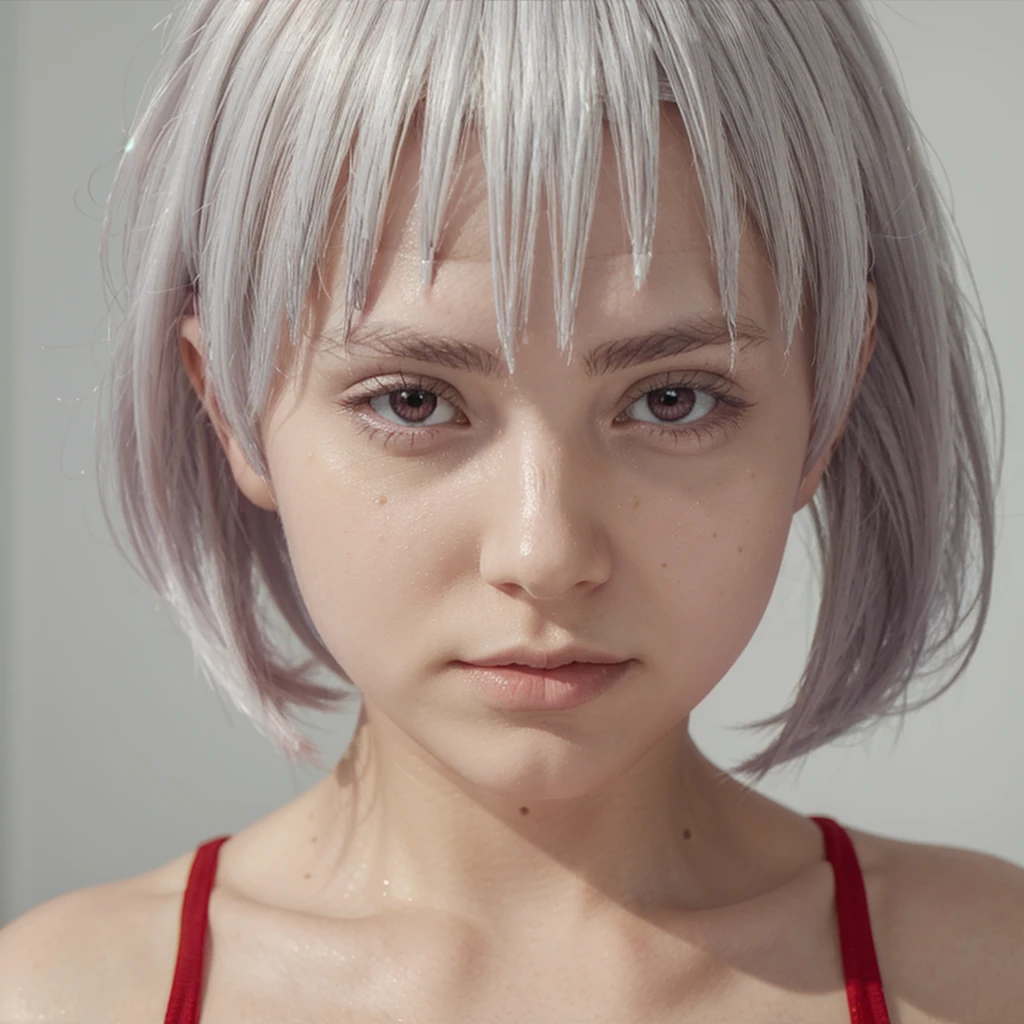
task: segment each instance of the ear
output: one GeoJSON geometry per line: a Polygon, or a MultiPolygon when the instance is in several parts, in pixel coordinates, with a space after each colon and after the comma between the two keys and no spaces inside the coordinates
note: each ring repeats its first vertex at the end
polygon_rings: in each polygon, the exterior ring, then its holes
{"type": "Polygon", "coordinates": [[[226,455],[235,481],[244,495],[257,506],[271,511],[277,508],[276,499],[271,485],[252,468],[226,424],[212,393],[207,394],[203,342],[197,314],[192,313],[184,317],[179,323],[179,352],[182,363],[194,389],[199,396],[213,424],[226,455]]]}
{"type": "Polygon", "coordinates": [[[832,437],[822,454],[803,479],[794,507],[794,512],[800,511],[812,498],[830,461],[835,449],[845,430],[851,408],[875,348],[878,305],[877,298],[877,290],[874,282],[869,280],[867,284],[868,306],[867,327],[862,340],[859,364],[854,389],[832,437]]]}

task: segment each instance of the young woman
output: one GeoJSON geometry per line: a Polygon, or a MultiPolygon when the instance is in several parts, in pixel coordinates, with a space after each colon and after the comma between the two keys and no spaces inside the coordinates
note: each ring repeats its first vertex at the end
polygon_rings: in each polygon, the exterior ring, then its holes
{"type": "Polygon", "coordinates": [[[31,911],[0,934],[0,1020],[220,1022],[585,1022],[796,1024],[1009,1024],[1024,1006],[1024,870],[979,852],[902,842],[793,812],[708,761],[689,736],[689,716],[739,657],[766,609],[795,513],[814,516],[823,564],[821,616],[796,697],[769,746],[737,770],[757,783],[774,767],[896,712],[923,671],[944,666],[946,691],[973,654],[988,611],[1001,420],[984,378],[987,333],[973,323],[953,270],[953,239],[903,98],[860,3],[714,0],[406,0],[189,0],[173,9],[161,64],[126,146],[109,208],[125,212],[123,318],[115,331],[105,449],[139,569],[175,610],[205,672],[288,758],[317,761],[294,712],[360,699],[358,731],[338,765],[300,798],[234,836],[219,836],[144,876],[68,895],[31,911]],[[273,610],[309,655],[299,664],[285,657],[273,610]]]}

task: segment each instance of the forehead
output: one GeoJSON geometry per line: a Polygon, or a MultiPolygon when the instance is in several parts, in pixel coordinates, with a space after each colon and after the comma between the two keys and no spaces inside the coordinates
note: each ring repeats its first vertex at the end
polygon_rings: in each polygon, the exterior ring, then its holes
{"type": "MultiPolygon", "coordinates": [[[[644,287],[634,292],[632,252],[612,133],[607,122],[602,127],[601,154],[573,327],[574,335],[599,339],[629,335],[689,315],[719,316],[722,308],[702,197],[687,136],[678,110],[670,103],[659,104],[659,155],[652,258],[644,287]]],[[[402,144],[389,194],[380,239],[362,310],[354,313],[353,327],[380,319],[402,321],[433,333],[462,333],[477,339],[496,339],[490,220],[486,172],[478,137],[467,136],[464,157],[454,173],[435,249],[434,277],[429,291],[420,292],[420,127],[416,118],[402,144]]],[[[776,284],[757,228],[746,223],[740,237],[739,310],[771,331],[777,320],[776,284]]],[[[542,183],[539,194],[527,320],[529,333],[554,336],[555,297],[547,203],[542,183]]],[[[320,335],[331,336],[341,304],[331,299],[344,293],[341,258],[343,217],[337,218],[330,248],[329,292],[316,301],[320,335]]]]}
{"type": "MultiPolygon", "coordinates": [[[[653,262],[659,257],[703,260],[710,257],[703,203],[686,132],[677,109],[671,103],[659,103],[659,154],[653,262]]],[[[464,161],[454,176],[435,253],[438,268],[447,263],[491,265],[490,219],[485,167],[478,137],[468,137],[464,161]]],[[[593,211],[584,263],[614,263],[631,266],[631,247],[611,130],[606,121],[602,127],[601,155],[593,211]]],[[[419,187],[421,131],[418,119],[411,127],[400,152],[381,237],[380,250],[420,261],[419,187]]],[[[548,232],[548,201],[542,181],[539,187],[535,270],[550,251],[548,232]]],[[[747,241],[756,247],[761,240],[752,233],[747,241]]],[[[629,154],[627,160],[640,155],[629,154]]]]}

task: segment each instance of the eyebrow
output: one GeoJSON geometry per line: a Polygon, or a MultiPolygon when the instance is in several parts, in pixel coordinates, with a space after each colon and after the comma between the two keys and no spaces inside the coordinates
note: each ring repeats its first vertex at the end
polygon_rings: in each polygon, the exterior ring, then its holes
{"type": "MultiPolygon", "coordinates": [[[[509,376],[504,360],[490,351],[477,345],[442,335],[431,334],[399,322],[380,321],[372,324],[363,324],[352,330],[345,349],[352,354],[370,354],[407,359],[450,367],[485,376],[505,379],[509,376]]],[[[695,317],[653,331],[603,343],[583,357],[587,377],[612,373],[623,369],[712,346],[729,346],[728,324],[723,317],[695,317]]],[[[759,324],[745,317],[738,317],[735,326],[736,345],[741,348],[766,343],[770,336],[759,324]]],[[[326,352],[337,351],[342,347],[330,332],[324,332],[317,340],[317,350],[326,352]]]]}

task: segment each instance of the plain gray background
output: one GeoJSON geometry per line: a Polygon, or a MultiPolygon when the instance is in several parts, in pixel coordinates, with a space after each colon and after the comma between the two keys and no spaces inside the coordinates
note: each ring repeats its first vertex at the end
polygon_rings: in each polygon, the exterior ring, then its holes
{"type": "MultiPolygon", "coordinates": [[[[0,925],[66,891],[138,874],[180,855],[213,835],[237,831],[308,788],[320,773],[292,768],[242,717],[212,692],[194,669],[189,647],[158,600],[119,558],[100,512],[93,469],[95,390],[106,361],[106,311],[97,254],[101,211],[139,94],[160,50],[157,24],[171,8],[167,0],[9,0],[0,6],[0,346],[0,743],[0,925]]],[[[988,631],[967,674],[949,694],[903,723],[880,727],[868,742],[839,743],[766,780],[761,790],[802,813],[826,813],[851,826],[904,839],[983,850],[1024,865],[1024,759],[1020,758],[1024,702],[1019,650],[1024,604],[1024,350],[1020,338],[1021,243],[1024,215],[1019,187],[1024,87],[1018,48],[1024,33],[1024,5],[1016,0],[886,0],[872,5],[933,153],[944,195],[951,196],[1004,375],[1008,415],[1007,465],[1000,500],[998,563],[988,631]]],[[[805,552],[808,529],[794,529],[778,585],[762,625],[734,669],[691,717],[696,742],[722,768],[736,764],[768,737],[731,728],[784,707],[800,673],[814,623],[813,579],[805,552]]],[[[353,719],[309,716],[329,765],[349,742],[353,719]]]]}

